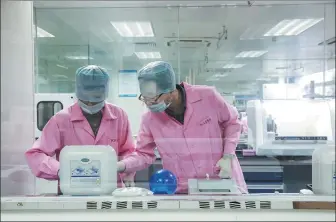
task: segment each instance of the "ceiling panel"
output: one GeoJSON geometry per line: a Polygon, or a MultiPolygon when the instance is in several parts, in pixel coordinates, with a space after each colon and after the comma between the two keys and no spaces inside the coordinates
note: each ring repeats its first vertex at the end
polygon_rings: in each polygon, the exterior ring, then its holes
{"type": "MultiPolygon", "coordinates": [[[[304,75],[323,69],[323,61],[326,51],[330,57],[336,54],[333,46],[317,45],[327,37],[335,36],[335,21],[331,18],[335,16],[335,4],[328,8],[326,14],[324,5],[299,5],[282,5],[242,7],[217,7],[173,8],[169,7],[161,8],[90,8],[55,9],[37,8],[36,13],[36,20],[39,27],[53,34],[56,38],[38,38],[38,55],[43,65],[47,61],[51,64],[61,63],[70,67],[85,63],[85,61],[72,61],[64,57],[69,55],[76,56],[91,56],[90,63],[103,65],[108,69],[112,70],[120,66],[137,69],[151,60],[139,59],[134,52],[160,52],[162,59],[171,62],[176,70],[180,70],[181,80],[185,79],[191,69],[195,70],[197,83],[224,85],[228,83],[237,83],[241,81],[250,81],[251,85],[255,84],[260,77],[286,75],[304,75]],[[297,36],[264,37],[266,32],[284,19],[306,19],[308,18],[323,18],[325,19],[297,36]],[[110,21],[151,21],[155,37],[151,38],[124,38],[119,35],[115,28],[111,25],[110,21]],[[244,51],[255,51],[262,50],[267,51],[264,55],[256,58],[235,58],[238,54],[244,51]],[[211,83],[206,80],[214,74],[221,74],[226,75],[215,82],[211,83]],[[244,64],[243,68],[231,69],[222,68],[229,64],[244,64]]],[[[96,4],[113,4],[104,2],[96,4]]],[[[49,71],[51,75],[57,71],[49,71]]],[[[52,4],[44,2],[45,5],[52,4]]]]}

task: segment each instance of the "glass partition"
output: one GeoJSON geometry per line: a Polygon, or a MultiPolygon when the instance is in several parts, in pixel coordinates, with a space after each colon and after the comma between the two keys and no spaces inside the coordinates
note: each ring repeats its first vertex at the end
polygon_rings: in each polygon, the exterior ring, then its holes
{"type": "MultiPolygon", "coordinates": [[[[136,79],[136,72],[151,61],[163,60],[169,62],[175,71],[177,83],[186,82],[190,84],[212,86],[231,104],[240,112],[248,129],[238,143],[236,152],[250,193],[267,192],[298,192],[311,182],[311,155],[304,156],[306,162],[298,161],[294,155],[283,157],[278,154],[272,156],[255,153],[257,146],[256,138],[258,134],[273,132],[283,136],[298,136],[305,137],[324,136],[333,141],[334,125],[323,128],[324,124],[334,119],[334,111],[330,111],[335,97],[335,4],[254,4],[250,7],[242,4],[218,5],[169,5],[152,7],[149,2],[147,7],[134,7],[129,4],[124,7],[62,7],[48,8],[38,7],[34,9],[35,51],[35,105],[34,109],[36,138],[54,113],[73,104],[75,95],[75,73],[79,67],[87,65],[98,65],[106,69],[110,75],[110,87],[108,101],[122,108],[127,113],[133,135],[136,136],[140,128],[142,114],[147,111],[146,106],[137,99],[140,94],[136,79]],[[262,168],[272,173],[275,165],[282,176],[268,184],[267,179],[256,181],[250,175],[265,159],[273,163],[262,168]],[[256,129],[257,118],[250,118],[259,112],[255,105],[255,100],[263,104],[263,112],[258,117],[265,127],[256,129]],[[271,123],[267,125],[268,116],[272,116],[271,123]],[[283,162],[287,157],[294,162],[283,162]],[[259,189],[261,183],[264,189],[259,189]]],[[[156,153],[157,161],[147,169],[137,172],[136,181],[138,186],[148,188],[149,176],[162,167],[160,154],[156,153]]],[[[52,193],[57,191],[57,183],[37,180],[36,193],[52,193]]],[[[205,113],[213,107],[203,107],[205,113]]]]}

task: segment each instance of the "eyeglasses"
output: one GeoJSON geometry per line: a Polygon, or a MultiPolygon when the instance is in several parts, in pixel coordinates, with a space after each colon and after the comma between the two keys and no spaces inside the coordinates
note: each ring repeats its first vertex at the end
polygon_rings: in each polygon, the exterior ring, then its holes
{"type": "Polygon", "coordinates": [[[142,96],[142,94],[139,95],[138,99],[143,102],[146,103],[153,103],[157,102],[157,100],[165,93],[162,93],[158,95],[158,96],[150,98],[145,98],[147,97],[142,96]]]}

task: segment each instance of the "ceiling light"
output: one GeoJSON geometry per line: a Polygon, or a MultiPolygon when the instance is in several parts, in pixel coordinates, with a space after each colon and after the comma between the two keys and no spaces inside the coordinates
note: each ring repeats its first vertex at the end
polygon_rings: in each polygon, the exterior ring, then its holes
{"type": "Polygon", "coordinates": [[[58,64],[56,66],[64,69],[68,69],[69,68],[58,64]]]}
{"type": "Polygon", "coordinates": [[[228,64],[226,65],[222,68],[227,69],[236,69],[241,68],[246,65],[244,64],[228,64]]]}
{"type": "Polygon", "coordinates": [[[221,80],[218,78],[211,77],[206,80],[207,81],[212,81],[210,82],[221,80]]]}
{"type": "Polygon", "coordinates": [[[228,76],[228,74],[216,74],[211,77],[219,78],[222,78],[228,76]]]}
{"type": "Polygon", "coordinates": [[[240,53],[235,57],[240,58],[248,58],[246,57],[254,58],[259,57],[267,53],[269,51],[244,51],[240,53]]]}
{"type": "Polygon", "coordinates": [[[92,60],[93,58],[92,57],[84,56],[66,56],[67,59],[74,60],[88,60],[88,59],[92,60]]]}
{"type": "Polygon", "coordinates": [[[55,37],[55,36],[39,27],[35,28],[37,27],[34,25],[33,26],[33,36],[36,37],[36,31],[37,33],[37,37],[40,38],[51,38],[55,37]]]}
{"type": "Polygon", "coordinates": [[[256,81],[271,81],[271,78],[263,77],[259,77],[261,78],[257,78],[256,81]]]}
{"type": "Polygon", "coordinates": [[[323,20],[323,18],[319,18],[321,19],[300,19],[284,20],[280,22],[267,32],[263,35],[266,36],[289,36],[298,35],[316,24],[323,20]]]}
{"type": "Polygon", "coordinates": [[[111,20],[111,23],[118,33],[123,37],[154,37],[154,35],[151,23],[149,22],[112,22],[111,20]]]}
{"type": "Polygon", "coordinates": [[[139,59],[161,59],[161,55],[160,52],[135,52],[135,53],[139,59]]]}

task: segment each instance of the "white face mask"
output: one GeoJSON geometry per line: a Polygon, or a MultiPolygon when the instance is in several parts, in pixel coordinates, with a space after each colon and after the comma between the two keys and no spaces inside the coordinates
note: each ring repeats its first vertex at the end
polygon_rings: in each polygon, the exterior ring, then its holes
{"type": "Polygon", "coordinates": [[[83,103],[82,101],[78,100],[78,104],[85,113],[91,114],[95,114],[99,112],[104,106],[105,105],[105,101],[103,101],[92,106],[89,106],[83,103]]]}
{"type": "Polygon", "coordinates": [[[166,104],[163,100],[162,102],[148,106],[148,109],[153,112],[163,112],[169,107],[171,103],[166,104]]]}

